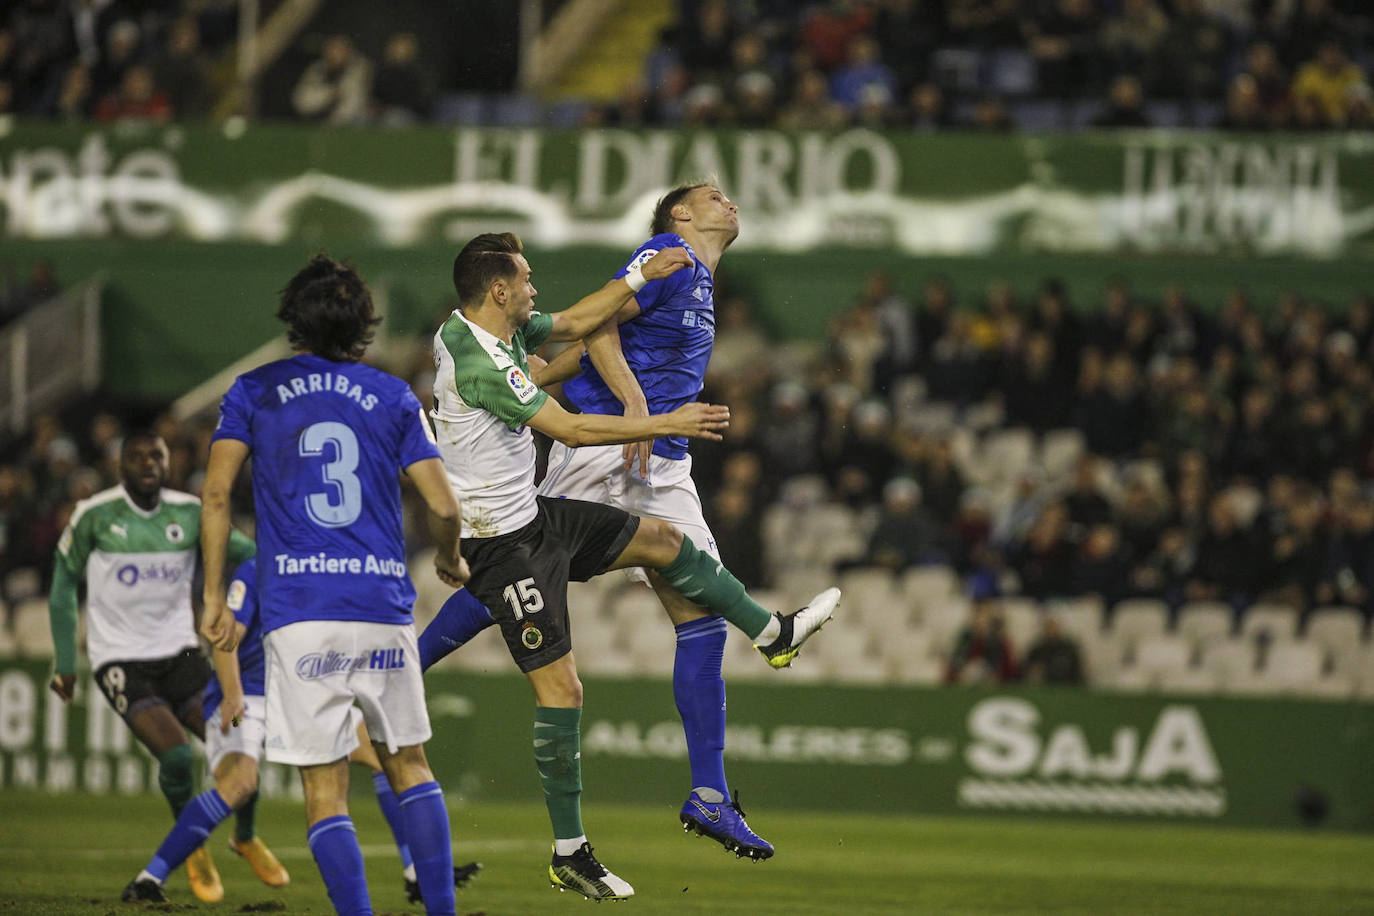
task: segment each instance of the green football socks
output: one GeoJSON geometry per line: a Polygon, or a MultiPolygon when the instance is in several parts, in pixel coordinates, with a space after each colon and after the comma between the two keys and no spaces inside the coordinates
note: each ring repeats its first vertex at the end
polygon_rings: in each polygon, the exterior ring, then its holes
{"type": "Polygon", "coordinates": [[[255,814],[259,793],[255,790],[242,805],[236,810],[235,839],[240,843],[250,842],[255,836],[255,814]]]}
{"type": "Polygon", "coordinates": [[[581,837],[584,833],[580,815],[580,798],[582,787],[580,769],[580,708],[559,708],[536,706],[533,736],[533,750],[556,840],[581,837]]]}
{"type": "Polygon", "coordinates": [[[658,571],[668,583],[685,597],[711,610],[744,632],[752,639],[757,638],[773,620],[773,615],[750,598],[741,582],[710,555],[698,549],[688,537],[684,536],[680,552],[672,563],[658,571]]]}
{"type": "Polygon", "coordinates": [[[192,797],[193,782],[192,767],[192,753],[189,743],[183,743],[167,750],[157,757],[159,765],[158,777],[159,785],[171,808],[174,816],[179,816],[182,810],[192,797]]]}

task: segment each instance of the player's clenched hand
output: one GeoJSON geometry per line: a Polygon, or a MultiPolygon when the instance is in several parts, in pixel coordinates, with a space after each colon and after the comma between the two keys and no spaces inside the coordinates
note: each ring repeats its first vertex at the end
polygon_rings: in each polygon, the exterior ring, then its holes
{"type": "Polygon", "coordinates": [[[471,576],[470,568],[465,558],[460,555],[451,561],[446,561],[440,556],[436,556],[435,564],[438,577],[446,584],[456,589],[462,587],[471,576]]]}
{"type": "Polygon", "coordinates": [[[729,426],[729,408],[723,405],[715,405],[696,402],[686,404],[666,416],[674,425],[670,434],[705,439],[718,440],[722,439],[721,432],[729,426]]]}
{"type": "Polygon", "coordinates": [[[668,276],[685,267],[691,266],[692,260],[684,247],[670,247],[661,250],[641,266],[641,272],[646,280],[656,280],[668,276]]]}
{"type": "Polygon", "coordinates": [[[225,651],[233,651],[237,648],[239,637],[233,615],[222,596],[213,597],[207,596],[200,629],[201,634],[216,648],[225,651]]]}
{"type": "Polygon", "coordinates": [[[49,687],[64,703],[72,701],[74,693],[75,675],[58,673],[53,675],[49,683],[49,687]]]}
{"type": "Polygon", "coordinates": [[[223,735],[228,735],[231,728],[239,726],[245,709],[244,699],[242,694],[232,696],[226,693],[222,698],[219,710],[220,714],[220,730],[223,735]]]}

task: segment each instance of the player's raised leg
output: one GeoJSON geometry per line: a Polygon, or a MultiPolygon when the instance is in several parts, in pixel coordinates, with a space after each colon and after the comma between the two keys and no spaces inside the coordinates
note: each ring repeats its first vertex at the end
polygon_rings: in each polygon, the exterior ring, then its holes
{"type": "Polygon", "coordinates": [[[435,617],[420,635],[418,641],[422,671],[427,670],[434,664],[462,646],[483,630],[495,623],[490,611],[466,589],[459,589],[446,600],[435,617]]]}
{"type": "Polygon", "coordinates": [[[631,541],[609,568],[643,566],[657,571],[665,581],[684,596],[708,608],[747,634],[771,666],[777,668],[787,667],[799,653],[803,644],[832,618],[841,594],[838,588],[829,588],[816,595],[806,606],[790,614],[770,613],[750,597],[742,584],[719,561],[699,549],[674,526],[657,519],[645,518],[631,541]]]}

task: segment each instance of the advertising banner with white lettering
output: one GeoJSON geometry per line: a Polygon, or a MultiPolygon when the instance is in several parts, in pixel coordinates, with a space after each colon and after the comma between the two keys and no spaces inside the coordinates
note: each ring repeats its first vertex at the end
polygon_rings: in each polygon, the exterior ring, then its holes
{"type": "MultiPolygon", "coordinates": [[[[1374,705],[1315,701],[1163,697],[1060,690],[886,689],[787,684],[784,672],[776,683],[733,683],[726,756],[729,776],[751,805],[938,815],[981,813],[1144,818],[1278,827],[1299,826],[1314,812],[1325,812],[1327,827],[1374,830],[1374,787],[1366,775],[1374,756],[1374,705]]],[[[87,681],[80,703],[65,708],[45,687],[49,666],[35,662],[0,665],[0,789],[35,788],[58,792],[156,792],[156,766],[87,681]]],[[[435,735],[427,755],[446,789],[473,799],[538,799],[538,782],[529,756],[530,702],[528,687],[520,677],[431,672],[425,680],[435,735]]],[[[587,798],[654,803],[674,809],[688,789],[684,741],[667,681],[586,679],[582,747],[587,798]]],[[[268,766],[262,786],[268,796],[299,795],[298,781],[281,767],[268,766]]]]}
{"type": "Polygon", "coordinates": [[[1252,136],[1157,131],[1010,136],[932,135],[856,129],[834,133],[493,129],[340,130],[239,125],[99,128],[11,125],[0,138],[0,233],[9,238],[171,238],[268,243],[362,240],[390,247],[460,239],[495,226],[516,231],[538,249],[577,244],[632,246],[640,242],[654,198],[675,183],[714,175],[749,216],[737,246],[743,250],[805,251],[838,245],[926,254],[976,255],[1008,250],[1092,253],[1287,253],[1321,257],[1374,248],[1374,139],[1357,134],[1252,136]]]}

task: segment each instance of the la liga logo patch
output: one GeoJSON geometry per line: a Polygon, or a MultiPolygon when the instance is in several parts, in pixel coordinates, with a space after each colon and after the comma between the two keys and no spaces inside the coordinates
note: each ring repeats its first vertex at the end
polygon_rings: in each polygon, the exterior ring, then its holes
{"type": "Polygon", "coordinates": [[[509,385],[520,403],[524,404],[529,402],[534,397],[538,390],[534,384],[517,365],[508,369],[507,380],[509,385]]]}

